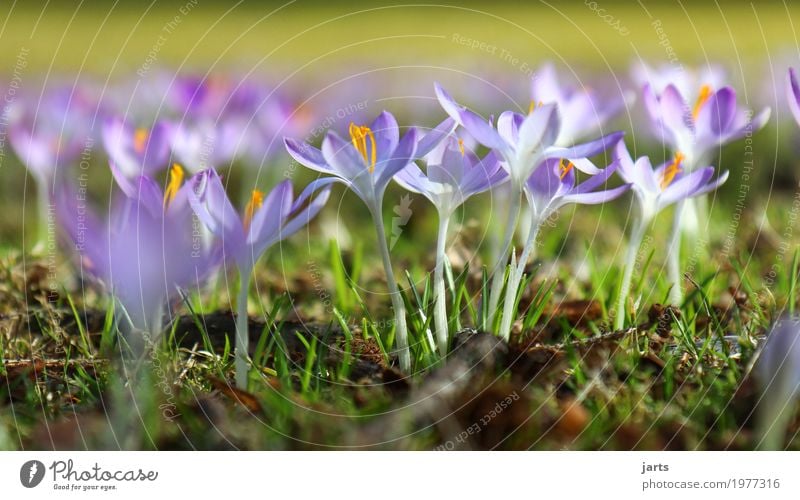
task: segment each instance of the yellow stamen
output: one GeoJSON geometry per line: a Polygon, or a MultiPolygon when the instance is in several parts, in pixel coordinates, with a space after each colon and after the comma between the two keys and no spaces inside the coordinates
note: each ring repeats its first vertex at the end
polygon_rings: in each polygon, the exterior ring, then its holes
{"type": "Polygon", "coordinates": [[[465,154],[465,150],[463,138],[458,140],[458,145],[461,155],[464,156],[465,154]]]}
{"type": "Polygon", "coordinates": [[[249,201],[247,205],[246,205],[243,223],[245,232],[248,231],[253,218],[255,213],[262,205],[264,196],[262,192],[258,190],[253,190],[249,201]]]}
{"type": "Polygon", "coordinates": [[[164,209],[166,209],[175,197],[182,184],[184,176],[184,172],[180,164],[174,163],[169,172],[169,179],[164,193],[163,204],[164,209]]]}
{"type": "Polygon", "coordinates": [[[368,167],[369,172],[373,173],[375,168],[377,157],[376,141],[373,133],[368,126],[358,126],[351,122],[349,128],[349,132],[353,145],[363,158],[368,167]]]}
{"type": "Polygon", "coordinates": [[[575,166],[570,162],[569,161],[565,162],[562,158],[559,163],[560,179],[563,180],[573,168],[575,166]]]}
{"type": "Polygon", "coordinates": [[[700,90],[699,95],[695,103],[692,114],[694,120],[696,120],[698,116],[701,109],[711,96],[712,92],[712,88],[708,85],[703,85],[700,90]]]}
{"type": "Polygon", "coordinates": [[[137,128],[134,133],[134,137],[133,141],[134,149],[137,154],[143,154],[149,137],[149,131],[144,128],[137,128]]]}
{"type": "Polygon", "coordinates": [[[677,152],[672,162],[667,166],[663,172],[661,183],[661,189],[663,190],[671,184],[678,173],[681,172],[681,164],[685,157],[681,152],[677,152]]]}
{"type": "Polygon", "coordinates": [[[538,105],[535,101],[531,100],[529,106],[528,114],[532,114],[535,110],[537,107],[541,107],[544,103],[542,101],[538,101],[538,105]]]}

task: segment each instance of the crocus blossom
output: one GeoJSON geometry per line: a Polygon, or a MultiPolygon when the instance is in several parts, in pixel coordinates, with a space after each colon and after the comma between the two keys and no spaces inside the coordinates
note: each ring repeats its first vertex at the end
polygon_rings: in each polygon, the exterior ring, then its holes
{"type": "Polygon", "coordinates": [[[120,187],[125,195],[114,203],[108,221],[104,222],[93,212],[87,209],[82,195],[67,182],[61,184],[56,201],[58,217],[81,259],[82,268],[104,283],[118,301],[134,329],[148,331],[155,339],[161,332],[164,310],[167,299],[175,295],[177,288],[200,283],[217,263],[217,254],[211,249],[198,249],[193,232],[193,216],[188,200],[190,185],[182,183],[183,173],[181,167],[174,165],[170,171],[168,184],[164,192],[152,178],[141,176],[134,180],[123,178],[120,187]]]}
{"type": "Polygon", "coordinates": [[[239,148],[243,147],[243,140],[242,129],[239,123],[227,120],[216,122],[209,119],[204,119],[194,123],[182,122],[174,125],[171,147],[176,159],[196,173],[209,168],[217,169],[227,165],[236,158],[239,148]]]}
{"type": "Polygon", "coordinates": [[[599,169],[587,159],[570,160],[548,159],[539,165],[526,182],[524,190],[530,209],[530,217],[528,235],[522,252],[515,266],[512,265],[507,287],[512,293],[506,293],[499,335],[508,340],[516,308],[516,294],[527,263],[535,246],[536,239],[541,227],[548,217],[564,206],[570,204],[601,204],[616,198],[629,189],[630,185],[626,184],[608,189],[601,189],[618,167],[618,161],[603,169],[599,169]],[[597,173],[579,184],[575,175],[579,164],[582,171],[596,171],[597,173]]]}
{"type": "MultiPolygon", "coordinates": [[[[647,227],[660,211],[671,205],[715,190],[728,179],[728,171],[723,172],[714,180],[714,168],[709,166],[690,172],[685,171],[683,155],[678,154],[671,160],[654,169],[648,157],[640,157],[634,162],[624,142],[620,141],[614,151],[615,160],[618,164],[619,175],[631,186],[639,211],[633,227],[626,259],[622,282],[619,292],[615,323],[615,327],[619,329],[623,327],[625,318],[624,307],[629,292],[636,255],[647,227]]],[[[680,280],[672,280],[672,289],[681,286],[680,280]]]]}
{"type": "Polygon", "coordinates": [[[444,279],[445,248],[449,223],[453,212],[471,196],[488,190],[507,179],[507,174],[492,151],[482,159],[466,148],[463,141],[452,137],[443,142],[426,157],[426,170],[425,174],[415,163],[411,163],[395,175],[395,181],[408,190],[423,195],[436,207],[439,219],[434,277],[435,309],[434,317],[438,347],[442,356],[447,354],[449,338],[448,333],[444,279]]]}
{"type": "Polygon", "coordinates": [[[165,121],[158,121],[151,127],[135,127],[118,117],[111,117],[103,124],[102,135],[104,146],[111,163],[127,178],[134,179],[140,176],[152,176],[169,166],[172,136],[174,131],[172,125],[165,121]]]}
{"type": "Polygon", "coordinates": [[[247,298],[251,273],[256,262],[269,247],[287,238],[309,223],[327,202],[330,192],[330,186],[312,185],[305,189],[297,199],[293,197],[291,181],[286,180],[277,185],[266,197],[259,190],[254,190],[241,218],[227,196],[219,175],[212,168],[195,174],[189,183],[192,187],[188,194],[189,202],[196,215],[221,242],[223,260],[231,259],[237,267],[240,279],[239,292],[237,300],[236,339],[236,381],[238,387],[245,389],[247,382],[248,329],[247,298]],[[313,197],[318,188],[320,193],[313,197]]]}
{"type": "Polygon", "coordinates": [[[560,129],[553,144],[564,147],[572,145],[579,141],[601,132],[608,122],[622,110],[626,102],[626,98],[601,98],[595,89],[585,86],[578,87],[566,84],[560,80],[554,66],[548,63],[542,66],[531,80],[531,103],[555,103],[560,117],[560,129]]]}
{"type": "Polygon", "coordinates": [[[713,154],[720,146],[741,138],[762,128],[766,123],[771,112],[768,107],[751,118],[751,113],[737,105],[735,90],[727,86],[716,90],[706,84],[700,89],[697,99],[692,103],[688,102],[675,85],[668,85],[659,96],[650,85],[646,85],[643,90],[644,102],[651,118],[654,129],[673,152],[682,154],[689,170],[709,163],[713,154]]]}
{"type": "Polygon", "coordinates": [[[800,393],[800,320],[795,317],[784,317],[772,327],[757,358],[755,369],[762,395],[758,403],[758,413],[757,434],[760,440],[757,447],[767,450],[782,450],[787,428],[794,413],[795,403],[800,393]]]}
{"type": "Polygon", "coordinates": [[[93,142],[91,126],[92,122],[92,101],[79,90],[69,87],[59,87],[43,94],[37,103],[21,101],[7,107],[7,119],[10,119],[9,141],[16,154],[34,178],[38,190],[39,216],[39,237],[35,248],[43,249],[47,239],[48,218],[53,191],[57,183],[55,178],[69,167],[77,163],[82,153],[91,149],[93,142]]]}
{"type": "MultiPolygon", "coordinates": [[[[766,123],[770,114],[769,107],[751,118],[750,112],[737,106],[735,91],[730,86],[716,90],[705,84],[700,90],[695,101],[691,106],[675,85],[667,85],[662,94],[658,94],[647,84],[643,90],[645,104],[656,132],[671,149],[675,155],[681,155],[683,168],[691,172],[701,166],[709,164],[715,151],[723,145],[741,138],[762,128],[766,123]]],[[[694,203],[681,201],[676,207],[669,246],[670,251],[668,271],[674,284],[679,281],[679,253],[682,230],[695,234],[699,229],[700,213],[705,212],[704,205],[698,208],[694,203]]],[[[676,303],[681,300],[681,287],[674,287],[671,294],[671,302],[676,303]]]]}
{"type": "MultiPolygon", "coordinates": [[[[481,144],[492,149],[498,154],[509,174],[511,194],[502,245],[492,272],[493,276],[488,305],[489,323],[493,322],[503,283],[503,268],[507,262],[520,213],[521,199],[525,184],[536,167],[549,158],[579,159],[596,155],[616,143],[623,136],[621,132],[612,133],[590,142],[565,148],[554,146],[560,130],[560,120],[556,104],[552,103],[536,106],[532,104],[528,114],[524,115],[511,111],[501,113],[496,125],[457,103],[442,87],[436,84],[435,89],[440,104],[447,113],[462,126],[481,144]]],[[[577,162],[576,168],[588,167],[591,163],[577,162]]],[[[584,172],[591,175],[598,174],[597,169],[584,172]]],[[[507,288],[507,294],[517,292],[507,288]]]]}
{"type": "Polygon", "coordinates": [[[410,128],[401,138],[398,124],[393,115],[384,110],[369,126],[350,124],[349,131],[350,141],[344,140],[335,131],[328,131],[322,143],[321,150],[286,137],[285,142],[288,153],[302,165],[326,175],[314,182],[324,184],[335,182],[342,183],[364,201],[369,210],[374,222],[396,320],[396,334],[400,365],[403,370],[410,370],[411,362],[407,332],[405,307],[395,279],[388,248],[382,214],[383,197],[387,186],[395,175],[412,161],[427,154],[449,134],[454,127],[453,120],[446,120],[421,138],[415,128],[410,128]]]}
{"type": "Polygon", "coordinates": [[[789,68],[787,75],[786,91],[788,106],[796,122],[800,125],[800,84],[798,84],[797,76],[794,68],[789,68]]]}

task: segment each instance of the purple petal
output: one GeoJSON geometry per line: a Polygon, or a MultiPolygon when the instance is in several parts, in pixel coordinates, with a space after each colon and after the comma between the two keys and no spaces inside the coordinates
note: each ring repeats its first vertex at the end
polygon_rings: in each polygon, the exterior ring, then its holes
{"type": "Polygon", "coordinates": [[[304,142],[302,143],[290,138],[284,138],[284,142],[288,153],[299,163],[313,170],[327,174],[333,173],[320,150],[304,142]]]}
{"type": "Polygon", "coordinates": [[[691,123],[691,117],[689,107],[676,87],[670,84],[666,88],[663,93],[660,100],[660,116],[663,121],[666,128],[677,136],[690,134],[689,123],[691,123]]]}
{"type": "Polygon", "coordinates": [[[370,127],[375,137],[378,158],[381,158],[381,155],[387,155],[396,148],[399,141],[399,128],[395,117],[387,111],[382,111],[372,123],[370,127]]]}
{"type": "MultiPolygon", "coordinates": [[[[246,240],[248,244],[257,247],[261,245],[261,243],[269,241],[275,238],[288,215],[292,204],[292,186],[291,181],[287,179],[278,184],[267,196],[262,205],[253,215],[248,232],[246,240]]],[[[256,261],[260,255],[255,254],[251,256],[256,261]]]]}
{"type": "Polygon", "coordinates": [[[464,128],[481,144],[489,148],[495,149],[504,154],[508,154],[509,150],[509,146],[493,127],[485,120],[480,116],[469,110],[463,108],[460,112],[460,120],[464,128]]]}
{"type": "Polygon", "coordinates": [[[659,208],[662,209],[671,204],[681,200],[696,196],[699,192],[708,182],[714,172],[714,167],[706,167],[684,175],[670,184],[662,193],[659,199],[659,208]]]}
{"type": "Polygon", "coordinates": [[[397,172],[401,170],[415,159],[418,134],[416,128],[411,128],[405,134],[399,143],[391,158],[382,164],[376,165],[374,175],[378,176],[374,183],[376,193],[385,188],[397,172]]]}
{"type": "Polygon", "coordinates": [[[360,153],[353,147],[352,143],[345,141],[334,132],[329,131],[323,141],[322,146],[322,153],[327,163],[332,169],[331,173],[351,181],[363,175],[368,174],[368,167],[360,153]]]}
{"type": "MultiPolygon", "coordinates": [[[[328,185],[321,188],[319,195],[307,205],[308,206],[293,217],[281,228],[279,237],[281,241],[291,236],[303,227],[310,223],[310,222],[326,204],[330,196],[331,186],[328,185]]],[[[304,199],[309,197],[321,185],[309,185],[304,192],[298,199],[304,199]]]]}
{"type": "Polygon", "coordinates": [[[786,88],[788,104],[796,122],[800,125],[800,86],[797,80],[797,76],[794,68],[789,68],[787,76],[787,83],[786,88]]]}
{"type": "Polygon", "coordinates": [[[418,143],[416,153],[417,157],[423,157],[427,155],[446,138],[453,133],[456,127],[456,121],[452,118],[447,118],[433,129],[427,132],[418,143]]]}
{"type": "Polygon", "coordinates": [[[535,151],[539,149],[544,149],[552,145],[558,134],[560,126],[560,121],[556,105],[551,103],[539,107],[525,117],[519,128],[517,146],[516,151],[518,158],[530,156],[535,151]]]}
{"type": "Polygon", "coordinates": [[[619,131],[611,133],[600,138],[589,142],[567,148],[549,147],[545,153],[545,158],[555,158],[576,159],[592,157],[602,152],[607,150],[617,144],[624,137],[624,132],[619,131]]]}
{"type": "Polygon", "coordinates": [[[603,191],[570,194],[564,195],[561,199],[564,204],[568,203],[585,204],[601,204],[614,199],[618,197],[630,189],[631,185],[629,183],[618,187],[603,191]]]}
{"type": "Polygon", "coordinates": [[[460,112],[464,107],[458,104],[442,86],[437,81],[434,85],[436,95],[439,102],[446,113],[460,124],[461,117],[460,112]]]}
{"type": "Polygon", "coordinates": [[[713,134],[717,136],[722,136],[726,134],[736,115],[736,95],[734,90],[729,87],[724,87],[712,95],[709,100],[700,110],[697,118],[696,125],[697,130],[708,130],[713,134]]]}
{"type": "Polygon", "coordinates": [[[619,161],[614,161],[609,166],[602,170],[597,174],[590,177],[585,181],[577,185],[572,192],[575,194],[581,194],[590,192],[605,184],[617,169],[619,165],[619,161]]]}

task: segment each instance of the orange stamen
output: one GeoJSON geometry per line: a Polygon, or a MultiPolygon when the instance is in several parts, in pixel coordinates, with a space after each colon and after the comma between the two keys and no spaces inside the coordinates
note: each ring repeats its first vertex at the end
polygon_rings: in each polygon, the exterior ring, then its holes
{"type": "Polygon", "coordinates": [[[149,136],[149,131],[144,128],[137,128],[134,133],[133,143],[134,149],[137,154],[143,154],[145,150],[149,136]]]}
{"type": "Polygon", "coordinates": [[[669,186],[673,181],[678,173],[681,172],[681,164],[685,157],[681,152],[677,152],[673,160],[665,169],[662,176],[661,185],[662,190],[669,186]]]}
{"type": "Polygon", "coordinates": [[[243,224],[245,232],[248,232],[251,223],[255,213],[258,209],[262,206],[264,197],[262,192],[258,190],[253,190],[249,201],[245,209],[243,224]]]}
{"type": "Polygon", "coordinates": [[[560,179],[563,180],[573,168],[574,166],[571,162],[567,161],[566,164],[563,159],[559,161],[560,179]]]}
{"type": "Polygon", "coordinates": [[[358,126],[351,122],[349,128],[349,132],[353,145],[363,158],[368,167],[370,173],[374,172],[377,156],[376,141],[373,133],[368,126],[358,126]]]}
{"type": "Polygon", "coordinates": [[[184,172],[180,164],[174,163],[169,172],[169,179],[164,193],[163,204],[163,208],[166,209],[175,197],[182,184],[184,177],[184,172]]]}
{"type": "Polygon", "coordinates": [[[710,97],[712,93],[712,88],[708,85],[703,85],[700,90],[700,92],[693,108],[692,115],[694,120],[697,120],[700,111],[710,97]]]}
{"type": "Polygon", "coordinates": [[[538,107],[542,106],[543,102],[542,101],[538,101],[538,105],[535,101],[531,100],[529,106],[528,114],[532,114],[535,110],[538,107]]]}
{"type": "Polygon", "coordinates": [[[458,140],[458,145],[461,155],[464,156],[465,154],[465,150],[463,138],[458,140]]]}

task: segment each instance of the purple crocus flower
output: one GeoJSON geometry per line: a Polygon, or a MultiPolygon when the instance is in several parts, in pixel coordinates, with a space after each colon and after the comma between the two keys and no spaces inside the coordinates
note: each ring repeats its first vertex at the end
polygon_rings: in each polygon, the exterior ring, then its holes
{"type": "Polygon", "coordinates": [[[601,204],[617,198],[630,188],[629,184],[607,189],[601,189],[618,167],[618,161],[603,169],[599,169],[587,159],[564,160],[551,158],[543,161],[531,175],[526,183],[524,190],[530,209],[530,224],[525,244],[516,265],[512,264],[507,286],[514,293],[506,293],[499,335],[508,340],[515,314],[516,294],[528,261],[535,247],[536,239],[543,224],[551,215],[564,206],[570,204],[601,204]],[[578,184],[575,170],[598,172],[586,180],[578,184]]]}
{"type": "MultiPolygon", "coordinates": [[[[715,150],[724,145],[762,128],[771,114],[768,107],[751,119],[749,112],[737,106],[735,90],[727,86],[715,91],[709,86],[704,85],[692,107],[674,85],[668,85],[660,96],[647,84],[643,90],[645,103],[655,130],[677,155],[681,155],[683,168],[690,172],[709,163],[715,150]]],[[[705,212],[704,198],[699,198],[701,205],[697,208],[693,200],[682,200],[676,207],[669,245],[668,270],[674,284],[680,283],[679,264],[679,251],[682,232],[696,233],[699,229],[700,214],[705,212]]],[[[674,286],[671,292],[671,301],[677,304],[682,300],[681,286],[674,286]]]]}
{"type": "Polygon", "coordinates": [[[800,396],[800,319],[787,316],[778,321],[772,328],[758,357],[754,369],[761,387],[762,395],[758,403],[758,434],[760,438],[758,447],[767,450],[783,450],[786,431],[794,412],[796,399],[800,396]]]}
{"type": "Polygon", "coordinates": [[[560,118],[560,130],[555,140],[555,144],[563,147],[570,146],[602,131],[603,127],[622,110],[625,104],[625,99],[619,98],[611,98],[601,99],[594,89],[584,86],[579,88],[566,85],[560,82],[555,68],[552,64],[545,64],[537,71],[532,79],[531,90],[532,107],[535,103],[556,103],[560,118]]]}
{"type": "Polygon", "coordinates": [[[455,122],[449,118],[420,138],[416,128],[410,128],[401,139],[398,123],[391,113],[384,111],[368,126],[361,126],[351,123],[349,129],[350,140],[346,141],[333,131],[328,131],[319,149],[305,143],[301,143],[289,138],[285,139],[286,148],[290,155],[301,164],[328,176],[314,182],[322,184],[341,182],[363,200],[369,210],[374,222],[396,320],[396,334],[401,368],[407,371],[412,367],[408,342],[405,309],[393,272],[385,232],[382,214],[383,197],[387,186],[395,175],[412,161],[427,154],[452,132],[455,122]]]}
{"type": "Polygon", "coordinates": [[[736,140],[762,128],[766,123],[771,113],[768,107],[751,119],[748,111],[737,106],[735,90],[730,87],[723,87],[716,90],[705,84],[700,90],[697,98],[691,106],[675,85],[668,85],[659,96],[649,84],[643,88],[643,98],[654,129],[663,140],[674,152],[684,155],[686,165],[689,170],[710,163],[710,157],[720,146],[736,140]]]}
{"type": "Polygon", "coordinates": [[[661,95],[669,85],[673,85],[690,102],[695,102],[704,87],[715,88],[721,88],[726,85],[727,77],[725,70],[720,66],[711,64],[694,68],[675,64],[664,64],[654,67],[644,63],[639,63],[632,66],[631,74],[634,85],[640,89],[648,85],[657,95],[661,95]]]}
{"type": "Polygon", "coordinates": [[[788,106],[796,122],[800,125],[800,84],[798,84],[797,76],[794,68],[789,68],[787,76],[787,81],[786,90],[788,106]]]}
{"type": "Polygon", "coordinates": [[[220,177],[214,170],[208,169],[195,174],[190,182],[192,188],[188,194],[190,204],[197,216],[214,235],[221,240],[223,259],[231,259],[237,267],[240,279],[240,286],[237,301],[236,338],[236,381],[239,388],[245,389],[247,384],[248,331],[247,298],[251,273],[256,262],[269,247],[287,238],[309,223],[327,202],[331,187],[318,184],[308,186],[297,199],[293,198],[291,181],[286,180],[277,185],[266,197],[259,190],[254,190],[241,218],[227,196],[220,177]],[[313,194],[320,188],[321,192],[312,199],[313,194]]]}
{"type": "Polygon", "coordinates": [[[8,112],[10,120],[9,141],[16,154],[34,178],[38,191],[39,215],[39,237],[34,251],[44,248],[48,236],[47,232],[52,192],[57,184],[56,180],[67,168],[76,164],[84,150],[90,150],[92,145],[91,117],[92,103],[81,90],[70,87],[59,87],[45,92],[38,102],[22,101],[18,104],[9,105],[8,112]]]}
{"type": "MultiPolygon", "coordinates": [[[[493,321],[503,284],[503,275],[501,271],[508,259],[521,208],[521,197],[527,181],[535,169],[544,161],[550,158],[578,159],[593,156],[607,149],[620,140],[622,132],[612,133],[590,142],[566,148],[554,145],[560,130],[560,120],[556,103],[532,107],[526,116],[509,110],[501,114],[496,125],[457,103],[440,85],[436,84],[435,89],[440,104],[448,114],[468,131],[481,144],[492,149],[498,154],[509,174],[511,194],[508,209],[508,216],[502,245],[492,272],[493,276],[488,307],[490,325],[493,321]]],[[[574,162],[575,166],[580,169],[592,164],[585,162],[574,162]]],[[[589,169],[585,173],[595,175],[600,171],[589,169]]],[[[507,294],[517,292],[507,288],[507,294]]]]}
{"type": "Polygon", "coordinates": [[[210,168],[220,168],[229,164],[235,159],[244,139],[243,130],[240,123],[230,120],[224,120],[216,123],[207,119],[194,123],[182,122],[174,126],[171,147],[176,159],[186,166],[194,173],[210,168]]]}
{"type": "MultiPolygon", "coordinates": [[[[654,218],[666,207],[714,191],[728,179],[728,171],[723,172],[714,180],[714,168],[710,166],[687,172],[684,166],[684,157],[679,153],[671,160],[654,169],[648,157],[640,157],[634,162],[624,142],[619,142],[614,151],[614,157],[619,166],[618,173],[631,187],[639,208],[639,213],[634,224],[627,254],[622,284],[620,288],[615,323],[616,329],[622,329],[625,320],[624,307],[629,292],[636,255],[647,227],[654,218]]],[[[680,279],[672,281],[672,288],[680,287],[680,279]]]]}
{"type": "Polygon", "coordinates": [[[104,283],[117,300],[135,329],[149,331],[154,338],[161,333],[164,305],[176,292],[177,287],[198,286],[216,264],[217,259],[213,251],[199,248],[193,233],[193,217],[188,196],[191,189],[188,184],[182,184],[183,170],[175,164],[170,171],[168,186],[163,192],[158,184],[149,177],[141,176],[134,180],[124,179],[120,187],[125,195],[113,205],[108,222],[103,222],[96,214],[86,208],[84,199],[69,183],[62,183],[56,200],[60,222],[71,239],[81,259],[82,268],[104,283]]]}
{"type": "Polygon", "coordinates": [[[465,148],[463,140],[452,137],[443,142],[426,157],[427,165],[425,174],[415,163],[411,163],[395,175],[395,180],[407,190],[421,194],[433,203],[437,210],[439,219],[435,269],[434,274],[435,308],[434,316],[437,340],[441,356],[446,356],[448,348],[448,333],[444,279],[444,264],[446,257],[445,249],[449,222],[454,211],[473,195],[486,191],[507,180],[507,174],[498,161],[494,152],[490,152],[482,159],[465,148]]]}
{"type": "Polygon", "coordinates": [[[119,117],[111,117],[103,124],[102,135],[105,149],[113,166],[129,179],[134,179],[140,176],[151,176],[169,166],[173,126],[165,121],[157,121],[151,128],[145,127],[134,127],[119,117]]]}

